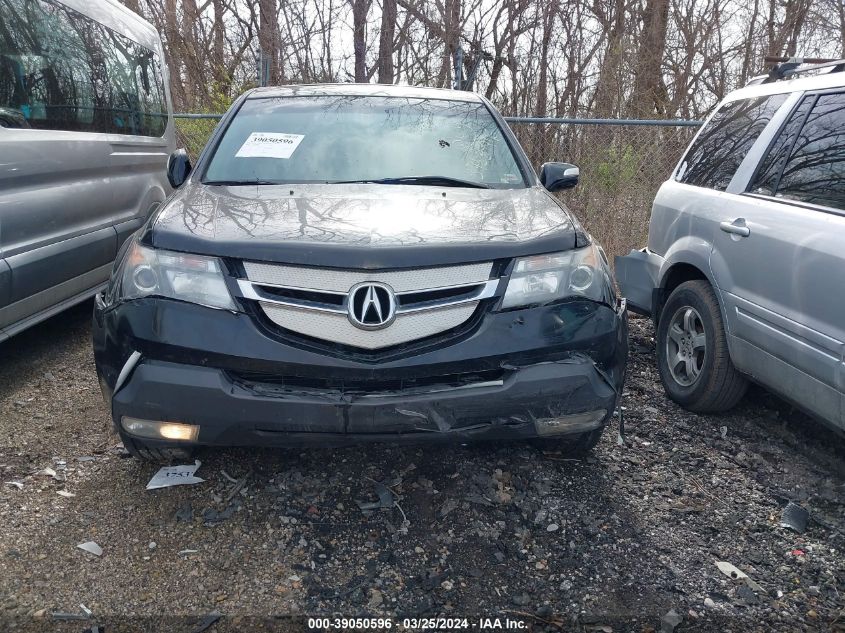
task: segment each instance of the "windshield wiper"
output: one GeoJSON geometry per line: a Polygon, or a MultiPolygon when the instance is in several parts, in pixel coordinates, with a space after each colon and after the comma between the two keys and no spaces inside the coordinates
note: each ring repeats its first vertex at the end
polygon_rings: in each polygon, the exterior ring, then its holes
{"type": "Polygon", "coordinates": [[[249,180],[219,180],[203,181],[203,184],[208,185],[230,186],[245,185],[277,185],[282,183],[274,181],[255,179],[249,180]]]}
{"type": "Polygon", "coordinates": [[[406,177],[399,177],[375,179],[369,179],[342,181],[331,181],[330,184],[369,184],[424,185],[458,187],[491,189],[491,187],[484,183],[454,178],[446,176],[408,176],[406,177]]]}

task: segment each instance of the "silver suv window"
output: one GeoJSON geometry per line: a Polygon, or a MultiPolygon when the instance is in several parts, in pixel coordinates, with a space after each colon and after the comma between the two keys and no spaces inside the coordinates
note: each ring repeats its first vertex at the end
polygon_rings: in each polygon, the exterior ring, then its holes
{"type": "Polygon", "coordinates": [[[774,196],[779,182],[785,163],[793,149],[797,137],[800,132],[809,111],[816,97],[804,98],[793,112],[773,143],[752,181],[749,191],[756,194],[774,196]]]}
{"type": "Polygon", "coordinates": [[[775,196],[845,211],[845,93],[818,95],[800,133],[778,183],[775,196]]]}
{"type": "Polygon", "coordinates": [[[59,3],[46,0],[0,0],[0,126],[138,135],[159,137],[163,135],[167,122],[164,85],[158,56],[152,51],[99,23],[59,3]]]}
{"type": "Polygon", "coordinates": [[[338,96],[303,96],[247,99],[236,113],[215,151],[204,176],[204,182],[315,183],[415,178],[439,176],[479,183],[496,188],[526,187],[517,161],[500,127],[486,106],[480,103],[437,99],[342,95],[338,96]]]}
{"type": "Polygon", "coordinates": [[[676,180],[687,184],[724,191],[728,186],[737,169],[760,134],[786,99],[787,94],[774,95],[733,101],[723,104],[703,129],[687,152],[676,173],[676,180]]]}

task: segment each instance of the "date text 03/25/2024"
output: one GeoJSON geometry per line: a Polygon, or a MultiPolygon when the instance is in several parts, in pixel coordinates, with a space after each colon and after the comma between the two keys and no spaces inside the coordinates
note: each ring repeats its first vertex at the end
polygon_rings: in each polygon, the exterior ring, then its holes
{"type": "Polygon", "coordinates": [[[530,627],[528,622],[519,618],[505,617],[449,618],[408,618],[394,619],[389,617],[365,618],[334,618],[308,618],[307,625],[310,630],[366,630],[379,631],[395,629],[401,631],[454,631],[467,630],[484,631],[507,630],[526,630],[530,627]]]}

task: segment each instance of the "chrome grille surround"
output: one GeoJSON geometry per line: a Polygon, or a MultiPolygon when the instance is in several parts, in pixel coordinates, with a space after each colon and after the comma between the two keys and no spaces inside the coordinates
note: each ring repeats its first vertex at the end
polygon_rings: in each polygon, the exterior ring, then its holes
{"type": "Polygon", "coordinates": [[[490,277],[493,267],[492,262],[431,268],[383,271],[345,270],[243,262],[247,278],[236,280],[241,297],[256,301],[270,321],[286,330],[310,337],[368,350],[374,350],[420,339],[458,327],[470,318],[481,300],[495,296],[500,279],[490,277]],[[354,326],[348,318],[348,293],[355,285],[369,281],[386,284],[394,290],[397,299],[396,316],[391,324],[380,330],[367,330],[354,326]]]}
{"type": "Polygon", "coordinates": [[[259,285],[306,289],[330,293],[345,294],[355,285],[367,281],[376,281],[390,285],[397,294],[405,292],[486,282],[489,278],[492,267],[492,262],[441,267],[385,271],[350,270],[306,267],[269,264],[243,261],[247,279],[259,285]]]}

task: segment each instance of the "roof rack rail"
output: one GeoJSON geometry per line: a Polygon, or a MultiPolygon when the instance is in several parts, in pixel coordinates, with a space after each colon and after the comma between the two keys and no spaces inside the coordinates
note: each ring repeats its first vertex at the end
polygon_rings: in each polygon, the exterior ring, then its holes
{"type": "Polygon", "coordinates": [[[774,64],[768,74],[753,77],[746,85],[753,85],[769,83],[790,78],[799,74],[830,68],[829,73],[845,72],[845,59],[801,58],[766,57],[765,62],[774,64]]]}

